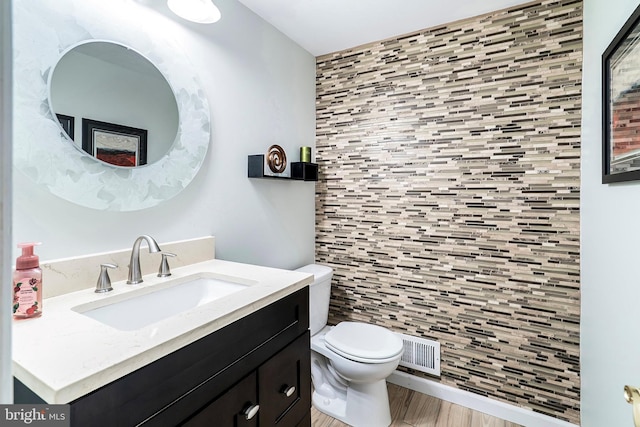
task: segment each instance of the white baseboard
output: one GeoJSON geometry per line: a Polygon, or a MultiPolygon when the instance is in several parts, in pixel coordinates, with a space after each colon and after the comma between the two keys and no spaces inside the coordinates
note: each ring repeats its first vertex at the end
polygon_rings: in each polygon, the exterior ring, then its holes
{"type": "Polygon", "coordinates": [[[388,382],[434,397],[521,425],[527,427],[578,427],[577,425],[529,410],[452,387],[399,371],[395,371],[387,378],[388,382]]]}

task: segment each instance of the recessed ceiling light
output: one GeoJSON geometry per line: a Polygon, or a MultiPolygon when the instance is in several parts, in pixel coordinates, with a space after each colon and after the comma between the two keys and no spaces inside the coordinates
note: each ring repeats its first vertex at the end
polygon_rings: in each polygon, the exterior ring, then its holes
{"type": "Polygon", "coordinates": [[[221,13],[211,0],[168,0],[167,3],[169,9],[177,15],[187,20],[198,23],[213,23],[218,21],[221,17],[221,13]]]}

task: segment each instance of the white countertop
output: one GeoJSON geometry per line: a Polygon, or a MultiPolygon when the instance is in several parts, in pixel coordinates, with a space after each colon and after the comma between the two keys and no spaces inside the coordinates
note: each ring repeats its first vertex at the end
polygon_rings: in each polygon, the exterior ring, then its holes
{"type": "MultiPolygon", "coordinates": [[[[33,319],[13,320],[13,375],[47,402],[53,404],[70,402],[136,370],[296,291],[311,283],[314,277],[306,273],[297,272],[218,260],[212,260],[174,269],[170,278],[159,278],[154,274],[143,276],[144,282],[138,285],[128,285],[123,282],[113,283],[114,291],[102,294],[96,294],[92,288],[43,300],[43,316],[33,319]],[[120,331],[72,310],[76,306],[89,303],[100,305],[101,301],[111,298],[122,299],[128,293],[201,272],[208,272],[249,284],[248,288],[134,331],[120,331]]],[[[139,314],[144,317],[144,306],[139,314]]]]}

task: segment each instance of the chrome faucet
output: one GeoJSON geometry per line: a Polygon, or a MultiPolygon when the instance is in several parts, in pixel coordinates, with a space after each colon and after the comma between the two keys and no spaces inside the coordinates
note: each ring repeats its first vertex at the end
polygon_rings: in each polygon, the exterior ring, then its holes
{"type": "Polygon", "coordinates": [[[140,246],[143,240],[146,240],[150,254],[162,251],[161,250],[156,241],[149,235],[142,235],[136,239],[133,245],[129,266],[129,270],[127,284],[137,284],[143,282],[142,278],[139,255],[140,250],[140,246]]]}

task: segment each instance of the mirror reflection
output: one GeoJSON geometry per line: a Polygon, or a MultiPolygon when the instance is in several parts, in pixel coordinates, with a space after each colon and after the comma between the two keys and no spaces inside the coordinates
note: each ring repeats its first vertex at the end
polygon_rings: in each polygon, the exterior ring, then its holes
{"type": "Polygon", "coordinates": [[[177,103],[173,91],[164,77],[152,63],[135,51],[117,43],[102,41],[89,41],[75,46],[64,54],[54,68],[50,81],[50,104],[60,123],[61,127],[75,145],[98,160],[115,166],[128,167],[142,166],[159,161],[171,148],[177,135],[179,119],[177,103]]]}

